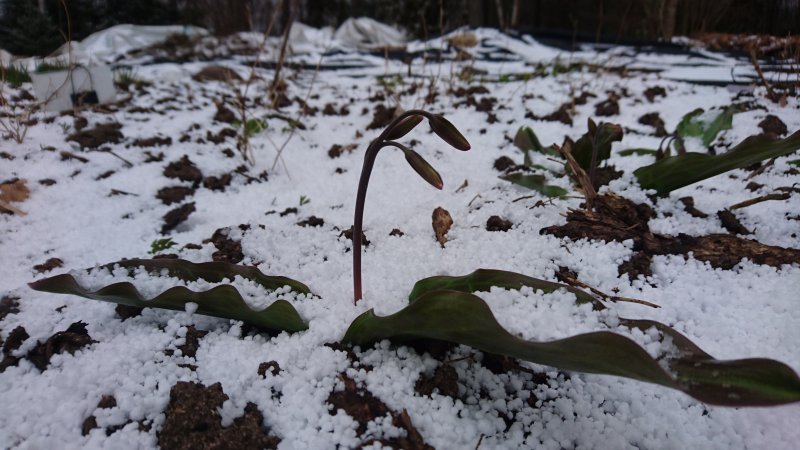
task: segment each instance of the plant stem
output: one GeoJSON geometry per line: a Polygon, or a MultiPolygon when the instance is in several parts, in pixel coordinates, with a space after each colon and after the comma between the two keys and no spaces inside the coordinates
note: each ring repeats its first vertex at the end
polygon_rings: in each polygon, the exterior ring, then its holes
{"type": "Polygon", "coordinates": [[[420,110],[410,110],[403,113],[394,119],[375,140],[371,142],[366,151],[358,186],[354,218],[354,222],[352,230],[353,258],[354,303],[357,303],[362,297],[361,256],[363,221],[363,215],[368,184],[374,163],[378,153],[385,145],[385,140],[391,130],[404,119],[413,115],[421,115],[429,119],[433,114],[420,110]]]}

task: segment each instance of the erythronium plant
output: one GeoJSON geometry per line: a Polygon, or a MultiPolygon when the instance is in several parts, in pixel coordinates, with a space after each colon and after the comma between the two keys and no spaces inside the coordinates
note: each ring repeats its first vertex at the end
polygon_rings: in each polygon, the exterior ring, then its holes
{"type": "MultiPolygon", "coordinates": [[[[474,293],[495,287],[517,290],[525,286],[547,293],[562,289],[572,293],[578,303],[591,303],[594,311],[606,308],[598,298],[578,288],[507,271],[481,269],[464,276],[438,276],[419,280],[411,291],[408,306],[393,314],[380,317],[370,310],[353,320],[342,339],[347,344],[367,346],[384,339],[399,343],[423,339],[433,339],[471,346],[479,350],[572,371],[620,376],[657,384],[681,391],[705,403],[727,406],[772,406],[800,401],[800,378],[788,365],[769,359],[716,360],[684,336],[666,325],[648,320],[619,319],[620,325],[633,329],[654,331],[662,345],[662,352],[656,359],[631,339],[615,332],[613,328],[542,342],[523,339],[509,332],[497,321],[487,303],[474,293]]],[[[277,300],[260,312],[249,307],[234,286],[222,284],[201,292],[193,291],[184,286],[175,286],[148,300],[129,282],[119,282],[94,290],[86,289],[69,273],[32,282],[29,286],[40,291],[70,294],[132,306],[183,310],[189,307],[197,313],[238,320],[264,328],[278,331],[301,332],[309,327],[288,301],[277,300]]],[[[360,267],[361,225],[368,180],[378,151],[387,146],[401,149],[412,167],[428,182],[441,190],[442,184],[440,175],[417,153],[396,141],[427,118],[435,134],[457,149],[468,150],[470,145],[451,123],[440,116],[417,110],[400,114],[367,149],[359,185],[353,234],[355,301],[361,298],[360,267]]],[[[240,276],[269,290],[286,289],[303,294],[311,293],[304,284],[284,277],[266,276],[255,268],[218,262],[198,264],[176,259],[122,260],[99,268],[114,272],[121,267],[131,276],[141,269],[189,282],[202,279],[215,284],[240,276]]]]}
{"type": "Polygon", "coordinates": [[[403,151],[406,159],[415,171],[426,181],[439,190],[443,189],[443,181],[437,171],[423,158],[415,151],[395,141],[407,134],[421,122],[423,118],[427,119],[433,132],[453,147],[459,150],[466,151],[471,148],[470,144],[454,125],[440,115],[436,115],[422,110],[411,110],[401,114],[393,120],[375,140],[371,142],[366,151],[357,193],[352,239],[353,245],[353,259],[354,303],[362,298],[361,256],[363,215],[368,184],[377,154],[382,149],[386,147],[394,147],[403,151]]]}

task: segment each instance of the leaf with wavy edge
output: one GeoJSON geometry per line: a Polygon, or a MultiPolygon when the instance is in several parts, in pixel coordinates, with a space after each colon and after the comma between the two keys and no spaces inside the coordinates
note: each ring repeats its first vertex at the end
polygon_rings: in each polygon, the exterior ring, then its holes
{"type": "MultiPolygon", "coordinates": [[[[230,285],[220,285],[206,291],[197,292],[182,286],[173,287],[150,299],[145,298],[130,282],[114,283],[95,291],[83,288],[72,275],[63,274],[28,283],[32,289],[46,292],[76,295],[91,299],[139,307],[149,307],[184,311],[187,303],[192,302],[198,305],[196,312],[205,315],[238,320],[266,329],[293,332],[304,330],[308,327],[291,304],[284,300],[277,300],[265,309],[259,311],[249,307],[236,289],[230,285]]],[[[218,282],[239,275],[272,290],[288,285],[295,291],[301,293],[311,293],[305,285],[296,281],[285,277],[267,276],[254,267],[239,266],[221,262],[195,264],[188,261],[160,259],[152,260],[132,259],[109,264],[102,267],[110,270],[117,265],[131,269],[142,266],[152,273],[167,269],[170,276],[187,281],[202,279],[212,282],[218,282]]]]}
{"type": "Polygon", "coordinates": [[[436,339],[471,346],[483,351],[505,355],[566,370],[621,376],[674,388],[706,403],[727,406],[770,406],[800,401],[800,377],[785,364],[770,359],[715,360],[683,335],[663,324],[654,321],[620,319],[623,325],[645,330],[654,327],[664,336],[669,336],[679,355],[664,362],[671,368],[669,372],[636,343],[627,337],[607,331],[598,331],[546,342],[526,341],[511,334],[498,323],[487,304],[474,294],[460,290],[486,290],[492,286],[516,289],[523,285],[550,291],[560,288],[570,289],[580,300],[597,302],[591,295],[574,288],[505,271],[480,270],[463,277],[434,277],[419,281],[412,292],[410,305],[394,314],[378,318],[371,309],[357,318],[345,333],[344,342],[363,346],[385,339],[404,342],[422,338],[436,339]]]}

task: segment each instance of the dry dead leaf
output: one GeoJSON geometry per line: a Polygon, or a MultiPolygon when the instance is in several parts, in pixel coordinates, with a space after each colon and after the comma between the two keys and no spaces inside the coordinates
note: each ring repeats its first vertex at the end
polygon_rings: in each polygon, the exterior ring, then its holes
{"type": "Polygon", "coordinates": [[[28,198],[30,192],[26,184],[26,179],[14,179],[14,180],[0,184],[0,210],[23,216],[27,214],[10,204],[12,202],[22,202],[28,198]]]}
{"type": "Polygon", "coordinates": [[[435,234],[437,240],[443,249],[447,240],[446,235],[453,223],[453,220],[448,211],[438,206],[433,212],[432,217],[432,224],[435,234]]]}

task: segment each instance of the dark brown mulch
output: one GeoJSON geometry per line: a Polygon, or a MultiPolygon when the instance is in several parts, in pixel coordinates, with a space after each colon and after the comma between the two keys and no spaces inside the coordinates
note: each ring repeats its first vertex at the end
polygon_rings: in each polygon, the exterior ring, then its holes
{"type": "Polygon", "coordinates": [[[567,125],[573,125],[573,121],[571,115],[571,113],[573,106],[570,102],[562,104],[555,112],[542,117],[537,117],[531,113],[527,113],[525,117],[527,118],[538,119],[549,121],[555,121],[560,122],[567,125]]]}
{"type": "Polygon", "coordinates": [[[487,221],[486,226],[486,231],[496,231],[505,232],[509,230],[513,227],[513,223],[508,220],[495,215],[490,217],[487,221]]]}
{"type": "Polygon", "coordinates": [[[340,157],[343,153],[352,153],[352,151],[356,149],[357,145],[355,144],[342,145],[338,144],[333,144],[331,148],[328,151],[328,156],[332,159],[340,157]]]}
{"type": "Polygon", "coordinates": [[[431,378],[421,375],[415,386],[415,391],[421,395],[425,396],[429,396],[436,392],[442,395],[448,396],[454,399],[458,399],[458,376],[456,370],[449,364],[444,363],[439,365],[431,378]]]}
{"type": "Polygon", "coordinates": [[[216,229],[210,240],[217,249],[212,255],[213,261],[226,262],[235,264],[241,262],[244,258],[241,243],[242,242],[228,238],[230,230],[229,228],[216,229]]]}
{"type": "Polygon", "coordinates": [[[163,217],[164,224],[162,226],[161,233],[166,234],[177,227],[180,224],[186,220],[196,210],[194,201],[185,204],[166,213],[163,217]]]}
{"type": "Polygon", "coordinates": [[[179,203],[189,196],[194,195],[195,189],[191,187],[179,186],[171,186],[160,189],[156,195],[156,197],[166,205],[170,205],[174,203],[179,203]]]}
{"type": "MultiPolygon", "coordinates": [[[[99,428],[95,415],[91,415],[85,419],[82,425],[82,435],[87,436],[91,431],[93,429],[99,428]]],[[[111,395],[103,395],[101,399],[97,404],[97,408],[102,409],[109,409],[117,406],[117,400],[111,395]]],[[[118,427],[113,427],[106,430],[106,434],[109,435],[118,429],[123,428],[120,426],[118,427]]]]}
{"type": "Polygon", "coordinates": [[[195,382],[178,382],[171,389],[169,403],[165,411],[165,419],[161,430],[158,434],[158,445],[163,450],[185,450],[204,449],[208,450],[239,449],[276,449],[281,440],[270,433],[269,429],[262,426],[263,416],[254,403],[247,403],[243,416],[236,419],[230,427],[222,427],[219,409],[229,397],[223,392],[220,382],[207,387],[195,382]]]}
{"type": "Polygon", "coordinates": [[[40,370],[44,371],[47,367],[52,356],[60,353],[67,352],[71,354],[89,344],[97,342],[90,337],[86,329],[86,323],[78,321],[72,324],[64,331],[56,333],[43,342],[39,342],[34,348],[29,351],[26,357],[40,370]]]}
{"type": "Polygon", "coordinates": [[[69,135],[66,140],[77,142],[83,148],[88,148],[95,149],[105,144],[121,142],[124,136],[119,130],[123,127],[118,123],[97,124],[93,129],[85,129],[69,135]]]}
{"type": "Polygon", "coordinates": [[[203,174],[188,157],[186,154],[180,160],[169,163],[164,169],[163,173],[164,177],[177,179],[194,183],[195,187],[199,185],[203,179],[203,174]]]}
{"type": "MultiPolygon", "coordinates": [[[[339,237],[344,237],[352,242],[353,238],[353,227],[351,227],[347,229],[342,231],[339,235],[339,237]]],[[[368,247],[370,245],[370,241],[367,238],[364,232],[362,230],[362,238],[361,242],[364,247],[368,247]]]]}
{"type": "Polygon", "coordinates": [[[53,270],[53,269],[63,267],[63,261],[58,258],[49,258],[42,264],[35,265],[33,268],[37,273],[44,273],[53,270]]]}
{"type": "Polygon", "coordinates": [[[503,156],[495,160],[493,167],[495,170],[503,172],[510,168],[517,166],[514,160],[507,156],[503,156]]]}
{"type": "Polygon", "coordinates": [[[648,222],[653,216],[652,208],[643,204],[637,205],[627,199],[611,194],[604,194],[595,198],[594,211],[572,210],[567,214],[567,224],[543,228],[540,233],[573,239],[590,239],[621,242],[629,239],[633,241],[633,250],[643,252],[649,256],[664,254],[692,254],[695,259],[709,263],[714,268],[731,269],[745,257],[754,263],[779,267],[784,264],[791,264],[800,261],[800,250],[766,245],[756,241],[725,234],[714,234],[697,237],[680,234],[676,236],[668,236],[652,233],[649,229],[648,222]]]}
{"type": "Polygon", "coordinates": [[[643,252],[636,252],[626,261],[619,265],[618,270],[618,275],[622,277],[623,273],[628,275],[630,280],[635,280],[640,276],[649,277],[653,275],[651,267],[652,259],[649,255],[643,252]]]}

